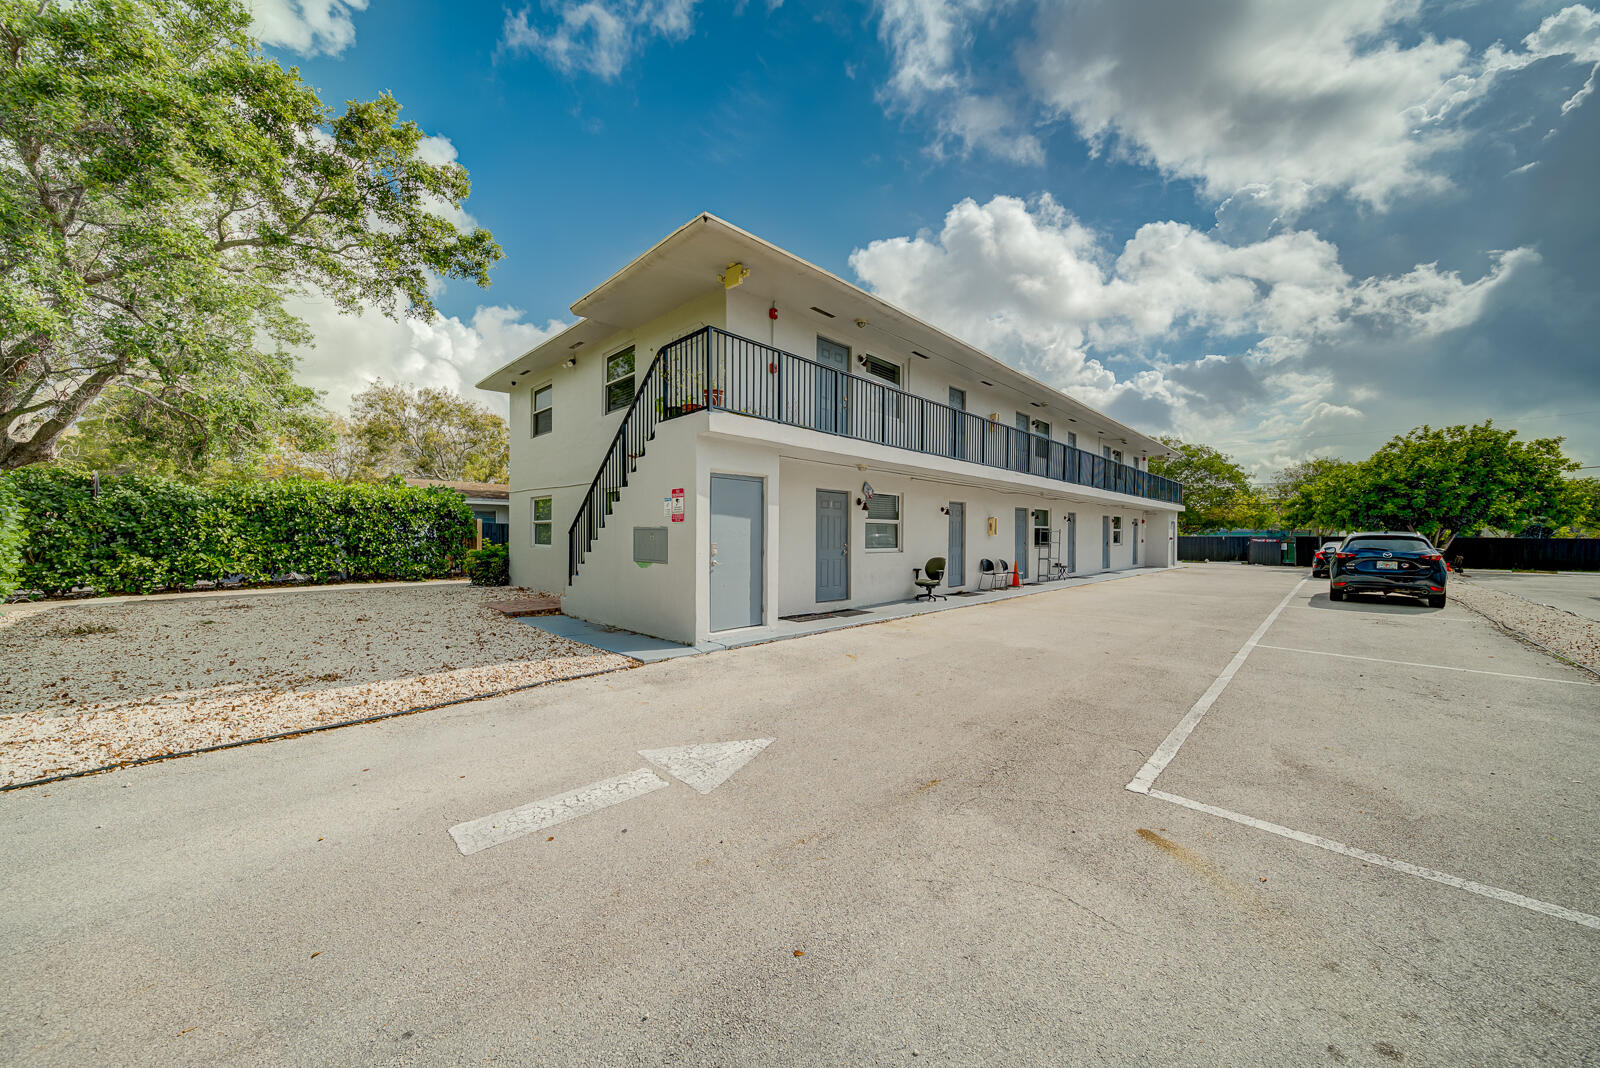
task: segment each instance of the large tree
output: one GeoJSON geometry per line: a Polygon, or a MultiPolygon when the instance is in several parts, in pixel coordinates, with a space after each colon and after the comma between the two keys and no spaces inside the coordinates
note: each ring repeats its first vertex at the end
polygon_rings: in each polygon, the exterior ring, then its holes
{"type": "Polygon", "coordinates": [[[1487,420],[1481,425],[1435,428],[1425,425],[1392,439],[1363,462],[1334,468],[1303,486],[1290,501],[1289,514],[1301,522],[1333,530],[1377,529],[1419,531],[1444,549],[1458,535],[1471,535],[1487,527],[1519,530],[1535,523],[1556,528],[1583,512],[1578,490],[1566,474],[1579,466],[1561,453],[1561,437],[1520,441],[1515,430],[1501,430],[1487,420]]]}
{"type": "Polygon", "coordinates": [[[370,308],[391,315],[431,316],[430,279],[463,276],[483,284],[500,250],[485,229],[462,234],[443,215],[468,195],[468,175],[459,165],[429,163],[419,151],[424,135],[387,95],[333,112],[297,74],[266,58],[248,32],[249,16],[236,0],[0,0],[0,469],[51,459],[66,431],[113,389],[108,420],[132,411],[202,453],[248,436],[264,442],[280,431],[283,413],[306,411],[315,397],[294,383],[288,347],[310,341],[303,325],[285,310],[286,297],[307,292],[351,313],[370,308]]]}
{"type": "Polygon", "coordinates": [[[1197,533],[1240,528],[1254,528],[1271,520],[1271,509],[1264,495],[1252,486],[1249,476],[1232,458],[1206,445],[1185,442],[1175,437],[1162,437],[1162,441],[1177,454],[1173,458],[1151,460],[1148,467],[1154,473],[1182,483],[1185,511],[1179,516],[1180,532],[1197,533]]]}
{"type": "Polygon", "coordinates": [[[352,398],[349,435],[359,444],[364,473],[380,477],[393,474],[449,480],[505,481],[509,474],[509,436],[506,421],[486,407],[445,388],[389,385],[379,381],[352,398]]]}

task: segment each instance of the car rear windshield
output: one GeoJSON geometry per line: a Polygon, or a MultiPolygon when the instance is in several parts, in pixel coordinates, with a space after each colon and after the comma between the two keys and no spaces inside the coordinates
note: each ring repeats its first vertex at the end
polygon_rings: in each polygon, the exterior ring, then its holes
{"type": "Polygon", "coordinates": [[[1424,539],[1413,537],[1368,537],[1352,539],[1344,545],[1344,551],[1366,550],[1408,552],[1427,552],[1432,550],[1432,546],[1424,539]]]}

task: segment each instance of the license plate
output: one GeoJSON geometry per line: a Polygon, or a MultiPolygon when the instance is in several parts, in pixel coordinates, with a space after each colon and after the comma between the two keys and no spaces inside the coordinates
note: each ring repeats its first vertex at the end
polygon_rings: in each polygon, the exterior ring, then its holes
{"type": "Polygon", "coordinates": [[[1397,570],[1400,562],[1391,560],[1387,561],[1380,560],[1376,562],[1376,568],[1386,570],[1397,570]]]}

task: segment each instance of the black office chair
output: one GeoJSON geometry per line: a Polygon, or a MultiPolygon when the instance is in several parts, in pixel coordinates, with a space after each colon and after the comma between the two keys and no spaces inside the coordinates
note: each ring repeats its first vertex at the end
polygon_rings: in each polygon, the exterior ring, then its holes
{"type": "Polygon", "coordinates": [[[938,599],[949,599],[943,595],[935,595],[934,591],[943,578],[946,567],[946,559],[942,557],[934,557],[929,559],[922,569],[922,577],[914,578],[914,584],[924,590],[914,600],[926,599],[932,601],[938,599]]]}

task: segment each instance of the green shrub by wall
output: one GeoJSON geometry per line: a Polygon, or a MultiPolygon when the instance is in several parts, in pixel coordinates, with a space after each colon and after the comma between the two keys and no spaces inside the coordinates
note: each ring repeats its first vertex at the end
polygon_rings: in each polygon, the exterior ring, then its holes
{"type": "Polygon", "coordinates": [[[472,512],[458,493],[438,487],[291,480],[198,487],[166,479],[135,476],[102,478],[95,494],[88,476],[47,468],[23,468],[7,478],[21,506],[23,542],[16,586],[56,595],[87,586],[100,593],[138,593],[233,577],[259,583],[295,573],[319,582],[341,579],[420,579],[445,575],[458,566],[475,529],[472,512]]]}
{"type": "Polygon", "coordinates": [[[0,475],[0,598],[4,598],[17,588],[21,559],[21,551],[25,533],[20,498],[5,476],[0,475]]]}
{"type": "Polygon", "coordinates": [[[509,558],[507,546],[498,544],[488,544],[479,549],[466,554],[464,570],[475,586],[505,586],[509,584],[509,558]]]}

